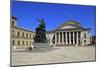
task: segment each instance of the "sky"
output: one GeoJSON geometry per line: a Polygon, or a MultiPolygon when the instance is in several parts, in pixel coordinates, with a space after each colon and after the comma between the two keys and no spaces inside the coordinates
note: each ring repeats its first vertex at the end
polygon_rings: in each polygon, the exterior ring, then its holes
{"type": "Polygon", "coordinates": [[[59,27],[60,25],[69,20],[73,20],[81,23],[81,25],[85,28],[89,28],[91,29],[90,32],[91,35],[95,35],[96,34],[95,30],[96,32],[96,26],[95,28],[96,20],[96,7],[94,6],[80,5],[64,4],[45,3],[37,2],[33,2],[17,1],[12,1],[12,8],[11,6],[12,12],[12,16],[14,16],[18,18],[17,22],[17,26],[23,28],[28,29],[34,31],[36,31],[34,30],[38,27],[39,23],[37,20],[37,19],[41,19],[43,18],[45,20],[46,24],[46,29],[47,31],[51,31],[59,27]]]}

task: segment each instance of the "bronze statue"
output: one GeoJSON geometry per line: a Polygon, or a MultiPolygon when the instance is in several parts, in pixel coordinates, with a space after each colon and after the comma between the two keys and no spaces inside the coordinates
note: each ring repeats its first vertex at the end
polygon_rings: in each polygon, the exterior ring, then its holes
{"type": "Polygon", "coordinates": [[[45,27],[45,23],[44,19],[37,19],[38,22],[40,22],[39,27],[36,28],[36,34],[34,38],[35,43],[46,43],[47,42],[46,33],[45,27]]]}

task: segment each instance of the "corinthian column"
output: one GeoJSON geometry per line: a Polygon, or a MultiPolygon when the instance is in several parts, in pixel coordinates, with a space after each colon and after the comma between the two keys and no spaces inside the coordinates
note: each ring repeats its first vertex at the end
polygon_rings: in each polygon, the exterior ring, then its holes
{"type": "Polygon", "coordinates": [[[66,34],[66,44],[68,44],[67,37],[67,31],[66,34]]]}
{"type": "Polygon", "coordinates": [[[75,46],[78,46],[78,31],[77,34],[77,45],[75,46]]]}
{"type": "Polygon", "coordinates": [[[60,41],[60,32],[58,34],[59,38],[58,41],[59,39],[59,44],[61,44],[60,41]]]}
{"type": "Polygon", "coordinates": [[[69,32],[69,44],[71,44],[71,32],[69,32]]]}
{"type": "Polygon", "coordinates": [[[64,44],[64,33],[62,31],[62,44],[64,44]]]}
{"type": "Polygon", "coordinates": [[[75,41],[74,38],[75,40],[74,33],[73,31],[73,44],[75,44],[75,41]]]}

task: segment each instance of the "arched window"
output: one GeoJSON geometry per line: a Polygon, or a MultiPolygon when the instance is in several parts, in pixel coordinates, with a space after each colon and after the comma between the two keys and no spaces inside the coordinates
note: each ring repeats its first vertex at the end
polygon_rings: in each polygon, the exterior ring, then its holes
{"type": "Polygon", "coordinates": [[[22,34],[22,37],[24,37],[24,31],[22,34]]]}
{"type": "Polygon", "coordinates": [[[30,40],[30,46],[32,42],[30,40]]]}
{"type": "Polygon", "coordinates": [[[28,33],[27,32],[26,37],[28,37],[28,33]]]}
{"type": "Polygon", "coordinates": [[[28,45],[28,41],[26,41],[26,45],[28,45]]]}
{"type": "Polygon", "coordinates": [[[12,26],[14,26],[14,21],[12,21],[12,26]]]}
{"type": "Polygon", "coordinates": [[[17,35],[20,36],[20,32],[18,31],[17,35]]]}
{"type": "Polygon", "coordinates": [[[86,33],[84,33],[84,38],[86,38],[86,33]]]}
{"type": "Polygon", "coordinates": [[[30,37],[31,39],[31,35],[30,33],[30,37]]]}
{"type": "Polygon", "coordinates": [[[12,44],[13,45],[15,45],[15,41],[13,39],[12,44]]]}
{"type": "Polygon", "coordinates": [[[20,45],[20,41],[18,41],[18,45],[20,45]]]}
{"type": "Polygon", "coordinates": [[[23,40],[23,44],[24,46],[24,42],[23,40]]]}

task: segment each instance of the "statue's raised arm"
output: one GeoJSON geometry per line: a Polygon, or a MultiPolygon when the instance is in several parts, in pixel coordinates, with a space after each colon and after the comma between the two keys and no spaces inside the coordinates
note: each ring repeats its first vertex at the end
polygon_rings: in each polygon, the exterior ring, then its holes
{"type": "Polygon", "coordinates": [[[36,20],[40,23],[39,27],[41,28],[45,28],[45,23],[44,19],[38,19],[36,20]]]}

